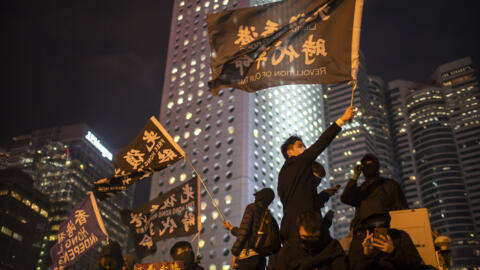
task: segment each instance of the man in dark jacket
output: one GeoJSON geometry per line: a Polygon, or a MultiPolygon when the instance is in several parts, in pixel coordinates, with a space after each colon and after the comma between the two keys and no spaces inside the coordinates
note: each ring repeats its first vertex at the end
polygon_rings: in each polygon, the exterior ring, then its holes
{"type": "Polygon", "coordinates": [[[275,195],[272,189],[268,188],[264,188],[254,194],[255,198],[255,201],[247,206],[243,215],[240,227],[234,227],[227,221],[224,222],[224,227],[229,230],[237,238],[231,250],[233,255],[232,262],[232,269],[237,262],[240,270],[244,270],[265,269],[266,263],[266,258],[253,250],[252,247],[255,241],[256,232],[258,231],[265,211],[274,199],[275,195]]]}
{"type": "Polygon", "coordinates": [[[346,270],[347,268],[344,251],[338,241],[331,238],[322,218],[321,214],[317,211],[309,211],[299,214],[297,226],[298,230],[295,238],[290,238],[280,251],[277,257],[276,269],[281,270],[308,270],[312,269],[325,270],[346,270]]]}
{"type": "Polygon", "coordinates": [[[354,237],[351,243],[350,250],[348,257],[350,262],[350,268],[354,270],[405,270],[428,269],[422,264],[422,260],[414,244],[408,234],[404,231],[390,228],[390,217],[388,213],[381,213],[371,215],[363,221],[363,225],[366,229],[361,237],[354,237]]]}
{"type": "Polygon", "coordinates": [[[357,165],[354,170],[353,178],[348,182],[341,196],[342,202],[355,207],[355,215],[352,221],[352,226],[354,231],[363,230],[359,226],[365,218],[373,214],[386,212],[396,210],[409,209],[403,192],[397,182],[391,179],[384,178],[379,175],[379,171],[380,165],[378,160],[374,154],[365,154],[361,161],[361,165],[357,165]],[[357,186],[357,180],[362,172],[365,176],[365,181],[361,186],[357,186]]]}
{"type": "Polygon", "coordinates": [[[318,184],[314,177],[312,166],[315,160],[330,143],[340,131],[344,123],[352,119],[354,115],[354,106],[349,106],[342,116],[334,123],[318,138],[316,142],[307,149],[300,138],[293,136],[287,139],[281,148],[282,153],[286,160],[279,173],[277,191],[283,205],[283,209],[284,215],[281,222],[281,235],[284,242],[297,235],[296,220],[299,213],[315,210],[320,205],[316,188],[318,184]]]}
{"type": "Polygon", "coordinates": [[[188,270],[204,270],[204,268],[199,265],[195,260],[195,255],[193,251],[192,246],[189,242],[185,241],[182,241],[175,243],[173,247],[170,250],[170,254],[173,260],[178,261],[183,261],[184,267],[183,269],[188,270]]]}

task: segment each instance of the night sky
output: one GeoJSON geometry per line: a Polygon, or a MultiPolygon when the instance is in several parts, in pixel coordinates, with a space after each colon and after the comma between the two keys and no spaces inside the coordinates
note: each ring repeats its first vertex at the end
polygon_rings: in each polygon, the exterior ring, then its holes
{"type": "MultiPolygon", "coordinates": [[[[111,0],[41,0],[1,0],[2,58],[0,144],[4,146],[9,137],[28,133],[32,130],[82,122],[88,124],[107,147],[114,151],[122,148],[134,137],[151,115],[158,116],[163,82],[171,18],[172,0],[143,0],[133,1],[111,0]]],[[[479,53],[480,45],[478,40],[480,22],[479,9],[475,0],[431,0],[411,1],[365,0],[360,47],[366,57],[367,73],[381,76],[385,81],[396,79],[424,81],[438,65],[470,55],[478,68],[480,61],[479,53]]]]}

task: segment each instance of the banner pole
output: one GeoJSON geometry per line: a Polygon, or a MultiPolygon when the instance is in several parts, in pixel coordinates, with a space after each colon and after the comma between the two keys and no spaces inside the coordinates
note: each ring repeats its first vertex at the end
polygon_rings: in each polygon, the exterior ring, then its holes
{"type": "Polygon", "coordinates": [[[214,207],[216,208],[220,215],[223,223],[224,220],[225,222],[225,216],[224,218],[223,214],[218,207],[213,197],[210,192],[205,183],[193,165],[189,159],[185,156],[185,159],[195,172],[203,186],[207,192],[211,200],[214,207]]]}
{"type": "Polygon", "coordinates": [[[351,101],[350,106],[353,106],[354,97],[354,93],[357,87],[357,81],[355,81],[357,80],[353,81],[352,92],[351,97],[351,101]]]}

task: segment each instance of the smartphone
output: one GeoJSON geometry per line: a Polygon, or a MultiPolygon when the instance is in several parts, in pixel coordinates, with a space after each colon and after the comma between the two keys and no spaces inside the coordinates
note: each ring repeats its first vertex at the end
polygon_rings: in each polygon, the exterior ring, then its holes
{"type": "Polygon", "coordinates": [[[388,228],[374,228],[374,238],[377,238],[382,239],[378,236],[381,235],[386,239],[388,230],[388,228]]]}

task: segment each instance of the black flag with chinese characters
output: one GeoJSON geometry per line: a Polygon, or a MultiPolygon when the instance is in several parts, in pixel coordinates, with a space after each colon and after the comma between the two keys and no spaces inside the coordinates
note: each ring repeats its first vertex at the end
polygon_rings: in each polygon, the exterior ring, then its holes
{"type": "Polygon", "coordinates": [[[209,83],[210,90],[216,95],[221,88],[231,87],[251,92],[275,86],[293,84],[329,84],[355,80],[358,69],[359,59],[358,55],[361,19],[363,0],[286,0],[266,5],[239,9],[208,15],[207,20],[210,42],[212,79],[209,83]]]}
{"type": "Polygon", "coordinates": [[[94,183],[94,188],[95,194],[99,199],[103,199],[117,191],[125,190],[129,186],[138,181],[151,176],[154,171],[159,171],[171,165],[181,159],[185,157],[185,153],[175,142],[155,117],[152,116],[141,131],[130,144],[114,157],[114,162],[115,172],[114,176],[109,177],[98,180],[94,183]]]}
{"type": "Polygon", "coordinates": [[[197,233],[201,228],[199,204],[200,197],[199,190],[198,179],[194,178],[175,188],[166,193],[131,211],[126,210],[122,212],[122,219],[130,228],[133,234],[135,240],[137,256],[141,258],[148,255],[153,254],[156,250],[156,242],[160,240],[168,238],[185,236],[197,233]]]}

